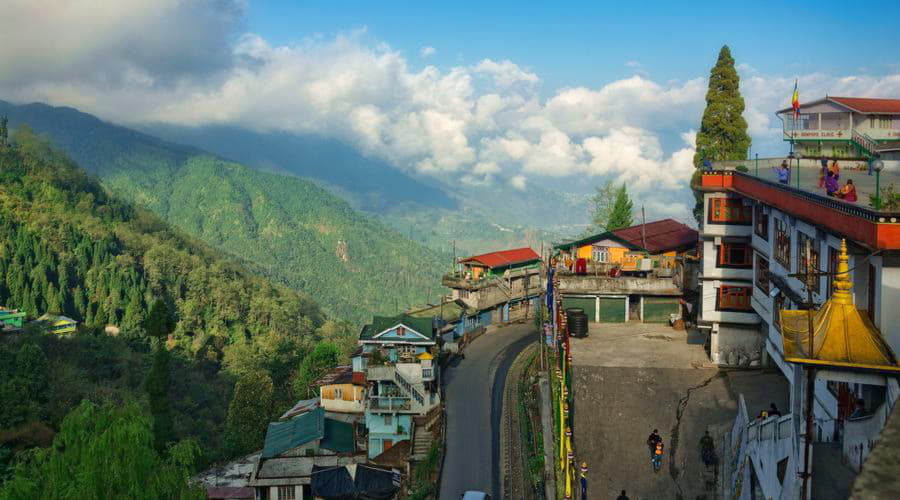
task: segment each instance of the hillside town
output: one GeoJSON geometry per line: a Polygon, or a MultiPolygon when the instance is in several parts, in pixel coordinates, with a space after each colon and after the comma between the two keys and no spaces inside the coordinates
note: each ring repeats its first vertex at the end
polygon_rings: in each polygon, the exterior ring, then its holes
{"type": "MultiPolygon", "coordinates": [[[[825,44],[807,63],[771,50],[770,41],[739,32],[725,46],[713,28],[732,26],[736,13],[725,6],[680,21],[698,37],[675,33],[672,6],[490,6],[403,6],[225,2],[80,8],[11,5],[0,26],[12,35],[1,55],[0,114],[0,500],[39,498],[269,500],[589,500],[875,500],[900,498],[900,87],[896,67],[861,51],[859,38],[841,42],[860,71],[832,76],[828,59],[841,51],[811,31],[797,45],[825,44]],[[695,44],[718,55],[700,78],[687,55],[695,44]],[[599,48],[617,68],[581,68],[580,54],[599,48]]],[[[746,22],[791,20],[752,4],[739,13],[746,22]]],[[[847,22],[850,14],[821,12],[799,6],[824,28],[847,22]]],[[[868,35],[886,48],[897,35],[876,25],[868,35]]],[[[900,6],[877,6],[882,17],[900,13],[900,6]]]]}

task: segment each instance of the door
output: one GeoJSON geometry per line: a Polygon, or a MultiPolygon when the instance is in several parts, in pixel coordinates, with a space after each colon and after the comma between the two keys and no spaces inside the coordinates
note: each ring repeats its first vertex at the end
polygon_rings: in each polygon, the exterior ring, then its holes
{"type": "Polygon", "coordinates": [[[568,297],[564,296],[562,299],[562,307],[564,311],[570,308],[581,308],[587,316],[589,322],[596,322],[596,298],[592,297],[568,297]]]}
{"type": "Polygon", "coordinates": [[[382,453],[387,451],[392,447],[393,443],[394,442],[390,439],[384,439],[383,442],[383,446],[382,453]]]}
{"type": "Polygon", "coordinates": [[[678,314],[680,310],[680,304],[677,297],[643,297],[643,321],[650,323],[668,323],[671,314],[678,314]]]}
{"type": "Polygon", "coordinates": [[[626,306],[626,299],[623,297],[599,297],[600,304],[599,305],[600,313],[599,322],[625,322],[627,313],[626,306]]]}

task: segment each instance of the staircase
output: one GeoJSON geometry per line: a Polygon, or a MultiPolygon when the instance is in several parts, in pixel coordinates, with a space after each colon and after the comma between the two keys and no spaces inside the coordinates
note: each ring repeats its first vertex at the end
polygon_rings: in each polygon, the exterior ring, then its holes
{"type": "Polygon", "coordinates": [[[410,460],[424,460],[427,456],[432,446],[432,443],[434,438],[432,432],[423,426],[416,426],[414,429],[414,433],[410,460]]]}
{"type": "Polygon", "coordinates": [[[853,130],[851,137],[851,141],[860,151],[866,158],[871,158],[875,156],[877,152],[877,143],[866,134],[853,130]]]}

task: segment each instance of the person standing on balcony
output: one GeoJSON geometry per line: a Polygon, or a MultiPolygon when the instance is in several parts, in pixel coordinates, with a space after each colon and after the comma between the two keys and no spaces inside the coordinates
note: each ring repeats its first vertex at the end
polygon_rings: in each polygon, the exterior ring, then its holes
{"type": "Polygon", "coordinates": [[[790,174],[790,168],[788,165],[787,160],[783,160],[780,166],[773,169],[777,175],[779,183],[785,184],[789,184],[790,174]]]}
{"type": "Polygon", "coordinates": [[[837,175],[830,171],[825,174],[826,176],[825,182],[826,194],[829,196],[836,196],[840,188],[837,179],[837,175]]]}
{"type": "Polygon", "coordinates": [[[825,177],[828,170],[828,163],[827,159],[823,157],[820,161],[821,165],[821,169],[818,184],[818,188],[820,189],[824,188],[825,177]]]}
{"type": "Polygon", "coordinates": [[[832,165],[828,168],[834,175],[835,179],[839,178],[840,171],[840,167],[837,160],[836,159],[832,161],[832,165]]]}

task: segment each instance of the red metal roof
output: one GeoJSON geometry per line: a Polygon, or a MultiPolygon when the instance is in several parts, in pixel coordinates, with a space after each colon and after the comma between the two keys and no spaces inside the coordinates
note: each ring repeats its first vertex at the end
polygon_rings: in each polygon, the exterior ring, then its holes
{"type": "Polygon", "coordinates": [[[653,254],[679,249],[696,245],[699,238],[698,231],[686,225],[672,219],[665,219],[644,224],[643,229],[646,240],[646,246],[643,242],[642,226],[638,225],[613,231],[611,232],[619,238],[644,249],[653,254]]]}
{"type": "Polygon", "coordinates": [[[900,99],[870,98],[838,97],[829,96],[828,99],[836,102],[857,111],[864,113],[900,113],[900,99]]]}
{"type": "Polygon", "coordinates": [[[478,262],[490,268],[501,267],[538,260],[541,258],[534,250],[529,247],[487,253],[466,258],[461,260],[461,262],[478,262]]]}

